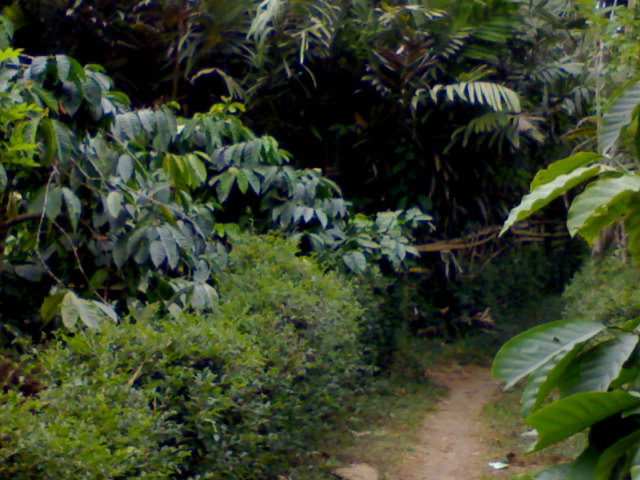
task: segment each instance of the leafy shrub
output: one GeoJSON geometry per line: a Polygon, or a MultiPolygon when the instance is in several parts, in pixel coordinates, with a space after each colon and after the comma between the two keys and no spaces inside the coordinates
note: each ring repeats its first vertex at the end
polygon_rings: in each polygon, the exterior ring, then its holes
{"type": "Polygon", "coordinates": [[[229,257],[229,268],[220,275],[219,288],[222,297],[213,315],[177,315],[163,318],[151,306],[133,313],[129,321],[117,326],[108,321],[99,332],[86,329],[63,335],[37,358],[47,390],[27,399],[11,391],[3,396],[0,423],[0,478],[15,478],[16,472],[32,472],[19,478],[182,478],[261,479],[274,478],[311,447],[313,436],[331,415],[340,411],[362,370],[358,337],[358,318],[362,313],[352,285],[339,275],[325,271],[311,259],[296,256],[295,241],[271,237],[245,239],[236,244],[229,257]]]}
{"type": "Polygon", "coordinates": [[[616,323],[634,318],[640,315],[640,269],[632,263],[619,256],[612,255],[604,258],[591,259],[583,266],[568,285],[563,295],[565,302],[564,317],[600,321],[604,320],[610,323],[616,323]]]}

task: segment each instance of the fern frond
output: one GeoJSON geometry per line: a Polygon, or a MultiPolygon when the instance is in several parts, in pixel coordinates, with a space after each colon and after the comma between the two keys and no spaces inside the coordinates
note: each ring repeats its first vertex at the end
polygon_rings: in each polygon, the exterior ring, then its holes
{"type": "Polygon", "coordinates": [[[516,113],[521,111],[520,99],[517,93],[513,90],[493,82],[479,81],[472,82],[461,82],[448,85],[436,85],[431,88],[431,98],[436,103],[440,102],[438,96],[443,91],[447,100],[452,102],[457,99],[472,105],[481,105],[488,106],[497,112],[506,111],[516,113]]]}

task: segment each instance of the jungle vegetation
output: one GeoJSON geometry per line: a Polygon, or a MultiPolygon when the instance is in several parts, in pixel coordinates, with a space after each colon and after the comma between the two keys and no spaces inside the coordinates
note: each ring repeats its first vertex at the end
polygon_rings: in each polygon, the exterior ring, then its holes
{"type": "MultiPolygon", "coordinates": [[[[18,0],[4,3],[0,23],[0,309],[0,419],[0,478],[272,479],[295,470],[315,436],[344,410],[347,399],[393,363],[397,333],[453,338],[478,328],[511,330],[505,306],[563,288],[581,259],[569,237],[578,235],[591,244],[607,236],[624,272],[640,257],[638,198],[640,12],[634,3],[584,0],[125,0],[18,0]]],[[[570,318],[536,327],[507,342],[496,358],[494,373],[510,385],[529,375],[523,403],[528,422],[540,433],[537,449],[588,428],[593,440],[576,463],[540,475],[546,478],[639,478],[638,322],[634,279],[621,308],[579,310],[570,318]],[[562,424],[557,421],[568,411],[580,412],[562,424]]],[[[597,288],[578,275],[568,290],[597,288]]]]}

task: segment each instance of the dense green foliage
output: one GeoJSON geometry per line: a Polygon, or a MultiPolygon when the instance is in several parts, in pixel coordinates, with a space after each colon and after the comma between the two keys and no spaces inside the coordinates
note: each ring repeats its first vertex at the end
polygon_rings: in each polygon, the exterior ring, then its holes
{"type": "Polygon", "coordinates": [[[296,242],[271,237],[237,240],[230,255],[228,268],[221,273],[219,284],[221,299],[213,314],[161,316],[153,306],[135,311],[118,326],[107,322],[99,332],[84,327],[63,335],[35,357],[38,375],[46,388],[29,399],[12,390],[2,395],[0,403],[0,478],[211,478],[260,479],[273,478],[313,449],[314,436],[332,416],[344,408],[344,397],[353,393],[364,373],[357,336],[362,308],[355,299],[354,287],[338,274],[326,272],[313,260],[296,256],[296,242]]]}
{"type": "Polygon", "coordinates": [[[85,62],[102,64],[139,106],[177,100],[187,112],[205,111],[212,99],[224,95],[245,101],[252,113],[249,124],[255,131],[273,134],[294,156],[296,165],[319,168],[334,178],[357,207],[372,211],[418,206],[433,213],[443,231],[454,234],[470,224],[499,222],[523,189],[528,174],[543,153],[556,150],[559,136],[586,112],[595,88],[585,81],[590,53],[585,37],[585,15],[594,7],[587,2],[560,1],[494,0],[484,2],[344,0],[281,0],[70,2],[43,0],[19,0],[6,12],[19,23],[17,45],[35,53],[65,52],[85,62]]]}
{"type": "MultiPolygon", "coordinates": [[[[638,205],[640,184],[637,168],[640,157],[637,141],[638,127],[639,82],[635,79],[614,90],[597,123],[597,141],[588,142],[597,146],[597,151],[582,151],[553,163],[537,173],[531,184],[531,190],[511,212],[503,231],[581,185],[588,183],[572,200],[567,215],[567,228],[571,234],[581,236],[601,254],[606,237],[624,228],[624,237],[619,234],[617,242],[625,261],[593,263],[575,278],[566,295],[569,302],[566,318],[536,327],[514,338],[505,344],[494,360],[494,374],[510,386],[528,376],[528,381],[523,398],[523,409],[527,423],[539,432],[535,449],[544,448],[582,431],[589,431],[589,442],[583,453],[570,465],[555,469],[554,478],[586,478],[598,480],[637,478],[639,474],[640,428],[638,394],[638,274],[637,267],[627,264],[627,256],[637,263],[640,259],[640,238],[638,205]],[[555,390],[560,390],[560,396],[552,396],[555,390]]],[[[624,81],[637,74],[637,64],[623,70],[615,57],[607,63],[615,81],[624,81]]],[[[632,16],[624,12],[616,34],[624,39],[637,28],[636,10],[632,16]]],[[[631,52],[620,39],[615,38],[604,44],[609,52],[631,52]]]]}
{"type": "MultiPolygon", "coordinates": [[[[519,248],[519,237],[500,244],[495,226],[522,194],[532,175],[552,158],[568,157],[541,170],[530,184],[532,190],[512,212],[504,229],[552,204],[564,215],[559,199],[591,179],[591,184],[570,203],[568,230],[590,240],[623,217],[632,255],[640,258],[639,185],[634,154],[638,136],[638,8],[587,0],[391,0],[166,0],[90,1],[17,0],[3,2],[0,36],[0,343],[19,339],[20,348],[40,350],[32,360],[46,389],[27,399],[9,389],[0,403],[7,421],[0,424],[4,476],[115,478],[275,478],[297,460],[322,423],[342,407],[347,385],[357,383],[370,364],[388,362],[397,334],[454,338],[476,328],[493,329],[505,303],[519,302],[559,285],[574,266],[558,233],[540,222],[523,242],[545,240],[532,248],[519,248]],[[358,276],[358,287],[317,265],[358,276]],[[401,270],[418,257],[417,240],[427,252],[413,270],[401,270]],[[277,230],[282,237],[246,238],[277,230]]],[[[496,362],[496,372],[510,383],[531,375],[525,405],[542,447],[582,428],[607,426],[611,416],[636,405],[633,382],[610,382],[634,357],[638,335],[616,299],[596,318],[576,309],[576,318],[539,327],[508,342],[496,362]],[[583,367],[597,370],[586,384],[546,407],[545,399],[572,371],[583,367]],[[568,410],[581,410],[578,421],[557,420],[568,410]]],[[[630,469],[605,449],[596,476],[623,475],[630,469]]],[[[636,448],[633,435],[619,445],[636,448]]]]}
{"type": "Polygon", "coordinates": [[[207,112],[187,118],[176,115],[172,106],[131,110],[126,96],[112,89],[112,82],[97,65],[84,67],[65,55],[29,57],[7,46],[13,29],[5,19],[2,67],[5,74],[0,111],[7,137],[1,145],[5,152],[0,159],[0,254],[3,318],[1,336],[17,336],[23,331],[34,336],[59,313],[68,328],[78,321],[94,327],[105,316],[115,321],[134,302],[164,302],[168,308],[209,311],[215,306],[217,294],[211,276],[225,264],[225,238],[241,229],[298,231],[304,233],[307,247],[359,274],[371,269],[373,260],[399,269],[413,253],[408,230],[430,219],[416,209],[377,213],[373,218],[355,214],[341,196],[339,187],[316,169],[298,169],[288,164],[290,157],[271,136],[258,137],[237,118],[243,106],[236,103],[216,104],[207,112]],[[28,307],[17,301],[29,290],[28,307]]]}

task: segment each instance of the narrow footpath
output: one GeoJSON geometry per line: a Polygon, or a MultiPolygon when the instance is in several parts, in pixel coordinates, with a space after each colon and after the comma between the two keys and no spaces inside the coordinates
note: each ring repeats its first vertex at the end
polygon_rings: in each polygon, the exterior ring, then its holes
{"type": "Polygon", "coordinates": [[[481,413],[483,408],[499,387],[499,383],[490,377],[490,368],[472,365],[460,366],[456,365],[438,369],[429,375],[432,380],[447,388],[449,392],[436,409],[428,415],[421,430],[419,442],[414,452],[407,455],[399,465],[396,472],[391,472],[387,477],[394,480],[478,480],[484,477],[495,477],[495,471],[491,472],[488,462],[493,461],[488,443],[491,433],[483,421],[481,413]]]}

